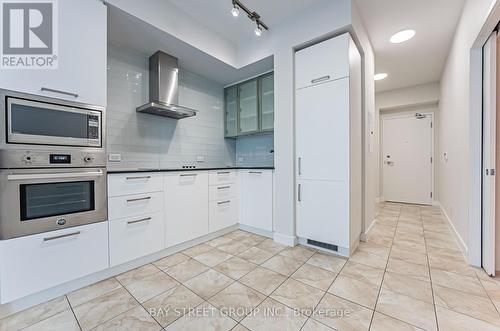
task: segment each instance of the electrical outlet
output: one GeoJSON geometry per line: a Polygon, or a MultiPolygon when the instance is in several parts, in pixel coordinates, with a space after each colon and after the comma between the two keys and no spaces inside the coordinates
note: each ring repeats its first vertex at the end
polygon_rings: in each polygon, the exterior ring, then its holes
{"type": "Polygon", "coordinates": [[[122,157],[120,153],[112,153],[108,154],[108,160],[111,162],[120,162],[122,161],[122,157]]]}
{"type": "Polygon", "coordinates": [[[205,161],[205,157],[203,156],[197,156],[196,161],[199,162],[204,162],[205,161]]]}

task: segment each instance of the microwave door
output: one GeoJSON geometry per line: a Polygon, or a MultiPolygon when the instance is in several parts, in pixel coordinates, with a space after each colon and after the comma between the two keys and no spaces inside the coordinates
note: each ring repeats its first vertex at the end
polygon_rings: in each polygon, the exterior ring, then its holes
{"type": "Polygon", "coordinates": [[[9,97],[7,101],[8,136],[6,141],[9,143],[57,145],[62,146],[101,147],[101,117],[102,113],[99,111],[35,101],[9,97]]]}

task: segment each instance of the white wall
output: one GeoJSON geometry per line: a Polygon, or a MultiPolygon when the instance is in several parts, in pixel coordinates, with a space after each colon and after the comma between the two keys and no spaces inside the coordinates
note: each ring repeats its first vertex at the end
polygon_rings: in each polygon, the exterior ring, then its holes
{"type": "Polygon", "coordinates": [[[437,157],[438,167],[438,183],[439,199],[442,206],[465,245],[465,250],[470,244],[468,222],[469,207],[468,194],[470,189],[468,179],[470,177],[469,164],[470,155],[469,150],[470,139],[469,135],[470,67],[470,50],[482,27],[485,22],[495,0],[467,0],[459,23],[456,29],[456,33],[441,80],[439,123],[439,149],[441,157],[437,157]],[[448,162],[444,161],[442,156],[444,152],[448,152],[448,162]]]}

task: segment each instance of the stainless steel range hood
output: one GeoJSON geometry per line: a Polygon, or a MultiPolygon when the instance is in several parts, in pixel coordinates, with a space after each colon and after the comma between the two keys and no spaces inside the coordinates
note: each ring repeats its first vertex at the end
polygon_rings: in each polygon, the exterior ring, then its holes
{"type": "Polygon", "coordinates": [[[178,105],[178,59],[161,51],[158,51],[150,57],[149,62],[150,69],[149,74],[149,96],[150,102],[137,108],[137,112],[145,113],[179,119],[187,117],[195,116],[197,111],[189,108],[178,105]]]}

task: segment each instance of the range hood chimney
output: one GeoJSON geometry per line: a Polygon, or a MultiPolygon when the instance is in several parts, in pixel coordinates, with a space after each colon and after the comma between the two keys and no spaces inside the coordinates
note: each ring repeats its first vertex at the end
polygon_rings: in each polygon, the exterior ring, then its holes
{"type": "Polygon", "coordinates": [[[178,65],[178,59],[161,51],[158,51],[149,58],[149,102],[137,108],[136,111],[138,112],[179,119],[196,115],[196,110],[184,107],[178,105],[178,76],[179,72],[178,65]]]}

